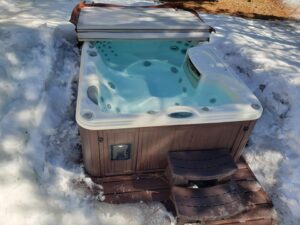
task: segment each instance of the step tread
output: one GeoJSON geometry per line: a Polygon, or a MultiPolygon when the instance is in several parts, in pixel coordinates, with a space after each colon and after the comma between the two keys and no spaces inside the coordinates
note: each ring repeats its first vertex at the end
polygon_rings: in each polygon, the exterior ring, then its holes
{"type": "Polygon", "coordinates": [[[217,150],[205,150],[183,151],[179,151],[169,152],[168,156],[168,160],[171,176],[176,178],[195,181],[212,180],[217,179],[221,179],[233,175],[238,169],[236,164],[233,159],[229,153],[227,149],[219,149],[217,150]]]}
{"type": "Polygon", "coordinates": [[[202,188],[196,189],[180,187],[173,186],[171,190],[171,198],[175,207],[177,214],[179,218],[191,221],[207,221],[225,219],[236,215],[243,212],[247,209],[247,201],[242,198],[244,190],[233,182],[232,181],[225,184],[218,185],[211,187],[202,188]]]}

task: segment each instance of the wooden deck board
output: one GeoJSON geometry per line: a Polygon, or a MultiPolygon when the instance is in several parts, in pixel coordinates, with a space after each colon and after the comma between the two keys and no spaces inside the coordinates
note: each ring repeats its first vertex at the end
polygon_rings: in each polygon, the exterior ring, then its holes
{"type": "Polygon", "coordinates": [[[160,189],[159,191],[155,190],[142,191],[136,192],[132,192],[113,194],[109,194],[105,195],[105,202],[114,204],[127,203],[133,203],[143,201],[143,202],[160,201],[167,201],[169,197],[170,191],[169,189],[160,189]]]}
{"type": "Polygon", "coordinates": [[[244,225],[244,221],[245,222],[247,222],[250,224],[258,224],[255,222],[260,221],[262,221],[266,222],[265,224],[271,225],[273,218],[272,219],[273,210],[272,206],[268,205],[258,205],[253,209],[225,220],[213,221],[206,222],[206,225],[225,225],[237,223],[240,224],[240,222],[243,222],[241,225],[244,225]]]}
{"type": "Polygon", "coordinates": [[[147,190],[153,190],[168,189],[168,183],[167,181],[162,179],[163,178],[142,178],[140,179],[130,180],[119,182],[115,182],[103,183],[102,185],[104,189],[106,194],[121,193],[133,192],[137,192],[147,190]]]}

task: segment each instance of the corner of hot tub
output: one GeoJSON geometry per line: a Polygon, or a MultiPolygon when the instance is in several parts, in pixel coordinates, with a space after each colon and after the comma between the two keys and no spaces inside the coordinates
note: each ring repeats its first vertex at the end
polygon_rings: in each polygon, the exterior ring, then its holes
{"type": "MultiPolygon", "coordinates": [[[[89,88],[85,88],[81,87],[86,85],[79,83],[78,93],[76,111],[76,121],[78,125],[86,129],[91,129],[92,126],[93,128],[94,123],[93,121],[95,117],[97,117],[98,112],[99,108],[97,102],[96,103],[97,96],[93,96],[96,97],[91,99],[88,96],[88,92],[89,88]]],[[[92,87],[96,87],[94,86],[89,86],[92,87]]]]}
{"type": "Polygon", "coordinates": [[[94,123],[92,121],[96,115],[99,108],[98,104],[99,86],[99,81],[100,83],[99,77],[97,73],[96,63],[99,57],[96,50],[94,43],[90,42],[84,42],[81,51],[81,58],[79,79],[78,86],[78,90],[76,108],[76,121],[79,126],[87,129],[91,129],[94,123]]]}
{"type": "Polygon", "coordinates": [[[256,120],[260,118],[263,112],[263,108],[260,102],[256,96],[252,92],[249,88],[231,68],[223,62],[223,61],[218,55],[215,49],[208,43],[204,43],[191,48],[188,51],[188,56],[196,68],[201,74],[206,81],[210,80],[210,81],[222,83],[222,86],[226,86],[230,91],[233,95],[237,96],[237,104],[227,107],[231,110],[241,114],[240,116],[236,113],[236,118],[232,117],[231,120],[235,121],[242,120],[256,120]]]}
{"type": "Polygon", "coordinates": [[[256,101],[252,103],[251,103],[250,107],[251,105],[251,110],[255,112],[253,112],[253,116],[252,118],[253,120],[257,120],[261,117],[263,112],[263,108],[261,104],[257,98],[257,101],[256,101]]]}
{"type": "Polygon", "coordinates": [[[244,102],[236,104],[235,108],[236,107],[237,108],[236,112],[237,112],[235,116],[231,119],[234,121],[255,121],[259,119],[262,115],[263,111],[263,108],[261,104],[255,95],[249,90],[242,98],[244,98],[244,102]]]}

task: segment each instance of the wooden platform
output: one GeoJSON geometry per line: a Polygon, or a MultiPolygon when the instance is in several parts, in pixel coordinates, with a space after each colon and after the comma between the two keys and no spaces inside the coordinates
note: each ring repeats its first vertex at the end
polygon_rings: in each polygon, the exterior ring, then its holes
{"type": "MultiPolygon", "coordinates": [[[[124,203],[145,201],[143,202],[152,201],[160,201],[164,203],[169,207],[168,201],[170,194],[170,189],[168,181],[162,171],[160,172],[137,175],[117,176],[102,178],[94,178],[95,182],[103,185],[105,196],[105,201],[111,203],[124,203]]],[[[233,180],[238,185],[244,189],[243,197],[251,207],[247,211],[226,219],[206,222],[206,224],[213,225],[236,225],[240,224],[249,225],[255,224],[256,225],[267,225],[276,224],[276,221],[273,217],[273,206],[270,199],[260,185],[253,173],[243,159],[240,159],[238,163],[237,162],[238,169],[233,176],[233,180]]]]}

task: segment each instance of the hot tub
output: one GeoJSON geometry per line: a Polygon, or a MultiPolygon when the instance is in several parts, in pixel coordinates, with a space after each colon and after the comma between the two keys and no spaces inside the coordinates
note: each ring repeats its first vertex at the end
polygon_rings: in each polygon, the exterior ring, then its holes
{"type": "Polygon", "coordinates": [[[234,159],[238,160],[253,128],[256,120],[261,116],[262,108],[258,100],[251,92],[230,70],[219,58],[208,42],[213,28],[207,25],[196,12],[192,12],[178,8],[174,9],[170,4],[156,6],[132,7],[81,3],[74,8],[71,19],[76,26],[78,40],[83,42],[81,60],[77,103],[76,120],[79,125],[86,171],[93,177],[101,177],[128,174],[145,173],[164,170],[167,165],[167,155],[169,151],[187,150],[227,149],[234,159]]]}
{"type": "Polygon", "coordinates": [[[166,153],[170,150],[210,149],[225,148],[230,150],[234,158],[238,159],[256,120],[261,116],[262,108],[258,100],[250,91],[230,70],[217,56],[215,52],[209,45],[190,40],[101,40],[93,42],[85,42],[82,49],[81,68],[80,73],[76,119],[81,129],[84,152],[88,172],[94,176],[102,176],[164,169],[166,162],[166,153]]]}
{"type": "Polygon", "coordinates": [[[187,40],[183,41],[151,40],[143,41],[117,40],[103,41],[85,43],[82,50],[80,84],[77,108],[77,122],[81,127],[92,130],[100,130],[157,126],[197,124],[255,120],[260,117],[262,109],[258,100],[243,83],[238,80],[222,62],[208,45],[204,44],[197,46],[197,42],[187,40]]]}

